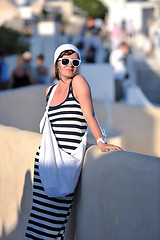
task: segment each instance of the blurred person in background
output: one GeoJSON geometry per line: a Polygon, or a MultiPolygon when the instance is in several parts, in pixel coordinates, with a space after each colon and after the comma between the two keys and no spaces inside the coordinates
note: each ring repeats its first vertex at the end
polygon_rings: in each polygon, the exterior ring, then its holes
{"type": "Polygon", "coordinates": [[[104,27],[104,20],[103,20],[100,18],[96,18],[94,22],[94,24],[95,28],[99,31],[103,29],[102,28],[104,27]]]}
{"type": "Polygon", "coordinates": [[[160,24],[157,20],[157,22],[152,19],[148,19],[147,26],[148,27],[147,32],[148,37],[150,44],[150,48],[146,56],[149,57],[155,57],[159,59],[157,59],[159,62],[160,55],[159,51],[160,47],[160,24]]]}
{"type": "Polygon", "coordinates": [[[34,73],[35,75],[35,79],[37,83],[43,84],[48,83],[48,70],[43,64],[44,60],[44,56],[45,55],[41,54],[37,56],[36,61],[36,65],[34,73]]]}
{"type": "Polygon", "coordinates": [[[31,74],[34,79],[35,73],[35,71],[32,65],[32,56],[31,52],[27,51],[23,53],[22,56],[23,60],[24,64],[23,62],[24,68],[25,68],[29,71],[30,71],[31,74]]]}
{"type": "Polygon", "coordinates": [[[121,30],[120,26],[116,23],[114,23],[114,25],[110,33],[110,38],[111,50],[112,50],[116,49],[119,44],[120,44],[121,38],[121,30]]]}
{"type": "Polygon", "coordinates": [[[8,73],[7,64],[5,60],[6,54],[5,56],[5,52],[1,51],[0,54],[0,90],[4,90],[8,88],[8,84],[9,78],[8,73]]]}
{"type": "Polygon", "coordinates": [[[129,74],[128,76],[127,64],[126,62],[127,60],[127,56],[130,50],[127,44],[123,42],[117,47],[117,48],[112,51],[111,51],[109,59],[109,63],[110,63],[113,69],[114,78],[115,82],[115,87],[116,101],[119,101],[125,98],[124,97],[123,82],[128,78],[129,74]]]}
{"type": "Polygon", "coordinates": [[[121,22],[121,28],[120,26],[121,30],[121,37],[122,41],[124,41],[125,43],[126,39],[126,29],[127,23],[126,19],[123,18],[121,22]]]}
{"type": "Polygon", "coordinates": [[[50,83],[53,84],[57,84],[58,83],[58,79],[57,81],[55,71],[55,66],[53,63],[50,69],[50,83]]]}
{"type": "Polygon", "coordinates": [[[34,84],[34,80],[30,71],[24,67],[24,65],[23,58],[21,56],[17,56],[16,61],[17,66],[16,67],[12,72],[10,77],[9,84],[9,88],[17,88],[27,86],[33,84],[34,84]]]}
{"type": "Polygon", "coordinates": [[[102,33],[101,31],[96,29],[95,27],[94,29],[90,30],[90,34],[88,35],[88,39],[87,39],[85,44],[86,54],[86,62],[97,62],[95,63],[103,62],[104,60],[104,51],[102,38],[103,38],[101,33],[102,33]],[[94,55],[94,61],[91,61],[90,59],[90,55],[94,54],[92,55],[94,55]]]}
{"type": "Polygon", "coordinates": [[[79,49],[81,56],[82,61],[85,62],[86,55],[85,46],[85,42],[84,42],[82,38],[82,40],[80,39],[76,45],[77,48],[79,49]]]}
{"type": "Polygon", "coordinates": [[[94,46],[89,46],[86,51],[86,55],[85,60],[86,63],[95,63],[95,56],[96,50],[94,46]]]}
{"type": "Polygon", "coordinates": [[[127,21],[126,26],[126,36],[127,42],[130,47],[132,47],[133,43],[134,33],[134,28],[132,19],[131,19],[127,21]]]}
{"type": "Polygon", "coordinates": [[[93,46],[95,49],[95,62],[97,63],[104,62],[104,54],[103,39],[102,31],[100,30],[97,31],[96,28],[93,32],[89,42],[91,46],[93,46]]]}
{"type": "Polygon", "coordinates": [[[90,30],[94,28],[95,21],[94,18],[88,18],[86,21],[86,27],[89,31],[90,30]]]}

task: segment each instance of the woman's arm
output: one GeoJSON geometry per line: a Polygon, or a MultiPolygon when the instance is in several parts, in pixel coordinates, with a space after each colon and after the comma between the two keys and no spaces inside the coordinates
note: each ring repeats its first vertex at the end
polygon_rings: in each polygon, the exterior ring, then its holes
{"type": "MultiPolygon", "coordinates": [[[[79,102],[81,106],[82,111],[85,119],[86,120],[91,131],[96,141],[103,136],[102,135],[102,134],[96,119],[94,115],[94,113],[92,99],[90,87],[85,78],[80,75],[76,75],[73,79],[72,83],[74,95],[79,102]]],[[[102,152],[104,152],[108,151],[112,149],[122,150],[121,148],[110,144],[108,144],[102,143],[101,140],[98,144],[102,152]]]]}

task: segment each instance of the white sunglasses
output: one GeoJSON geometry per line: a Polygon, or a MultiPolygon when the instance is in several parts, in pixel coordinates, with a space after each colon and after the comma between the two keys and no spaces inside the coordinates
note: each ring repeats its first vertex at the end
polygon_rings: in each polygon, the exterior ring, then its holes
{"type": "Polygon", "coordinates": [[[59,58],[58,61],[60,60],[62,64],[62,65],[67,66],[69,63],[70,61],[74,67],[78,67],[80,65],[81,61],[80,59],[73,59],[63,58],[59,58]]]}

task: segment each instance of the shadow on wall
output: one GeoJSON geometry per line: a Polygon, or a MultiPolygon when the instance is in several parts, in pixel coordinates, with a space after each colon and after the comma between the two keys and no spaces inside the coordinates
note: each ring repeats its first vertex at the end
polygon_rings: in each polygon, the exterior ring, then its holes
{"type": "Polygon", "coordinates": [[[6,231],[5,226],[3,225],[2,229],[2,234],[0,237],[1,240],[11,240],[15,239],[17,240],[21,240],[25,239],[25,232],[29,216],[32,203],[32,187],[31,174],[29,170],[26,172],[24,185],[23,192],[23,196],[22,194],[20,209],[18,207],[17,212],[18,215],[17,220],[17,225],[15,226],[13,231],[8,234],[6,231]]]}

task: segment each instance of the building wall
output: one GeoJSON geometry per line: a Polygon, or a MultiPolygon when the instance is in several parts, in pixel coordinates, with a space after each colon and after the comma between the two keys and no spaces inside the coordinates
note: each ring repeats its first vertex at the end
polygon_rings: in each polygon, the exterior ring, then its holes
{"type": "Polygon", "coordinates": [[[72,1],[49,1],[47,2],[46,0],[45,5],[46,7],[57,8],[57,9],[61,9],[62,14],[64,19],[67,20],[67,18],[68,18],[72,15],[73,11],[73,5],[72,1]]]}
{"type": "MultiPolygon", "coordinates": [[[[109,25],[112,30],[114,23],[121,23],[122,19],[128,20],[132,20],[135,33],[140,32],[146,33],[147,24],[147,20],[151,18],[154,18],[158,9],[160,8],[159,2],[148,2],[150,1],[142,2],[138,2],[114,1],[110,1],[108,2],[109,12],[109,25]]],[[[158,18],[159,20],[159,15],[158,18]]]]}
{"type": "Polygon", "coordinates": [[[24,28],[24,22],[19,11],[18,10],[12,2],[8,0],[4,0],[6,1],[0,1],[0,16],[1,14],[0,21],[0,26],[6,25],[4,26],[6,26],[14,29],[18,31],[22,31],[24,28]]]}

